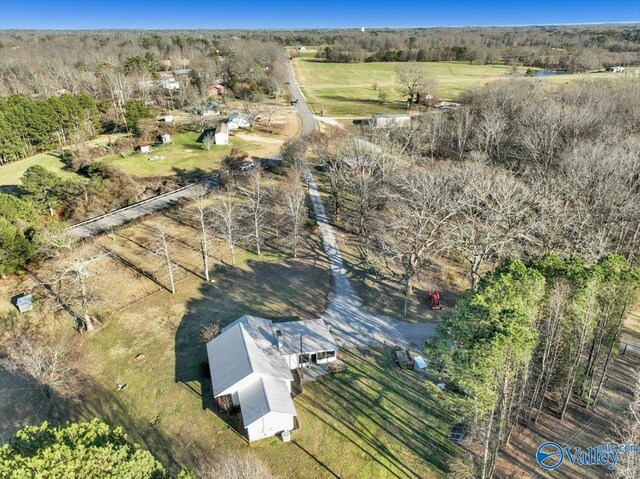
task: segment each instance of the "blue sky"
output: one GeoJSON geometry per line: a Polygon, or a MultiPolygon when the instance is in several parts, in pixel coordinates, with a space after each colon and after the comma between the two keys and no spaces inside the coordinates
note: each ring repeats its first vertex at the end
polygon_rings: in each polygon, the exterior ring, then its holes
{"type": "Polygon", "coordinates": [[[0,0],[0,29],[90,29],[113,28],[175,29],[200,28],[335,28],[436,26],[554,24],[640,21],[640,0],[541,0],[535,1],[513,0],[509,1],[473,0],[428,1],[404,0],[325,0],[321,1],[263,0],[15,0],[0,0]]]}

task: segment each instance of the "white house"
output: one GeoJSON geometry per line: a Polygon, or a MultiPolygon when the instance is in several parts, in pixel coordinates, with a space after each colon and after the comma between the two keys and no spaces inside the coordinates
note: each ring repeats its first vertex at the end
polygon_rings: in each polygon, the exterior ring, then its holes
{"type": "Polygon", "coordinates": [[[159,82],[160,86],[167,90],[177,90],[181,87],[179,82],[175,80],[176,79],[172,77],[170,78],[163,78],[159,80],[159,82]]]}
{"type": "Polygon", "coordinates": [[[383,128],[402,127],[409,126],[411,119],[409,115],[405,114],[391,114],[387,115],[377,114],[372,116],[371,125],[377,128],[383,128]]]}
{"type": "Polygon", "coordinates": [[[606,68],[606,72],[615,73],[624,73],[625,69],[624,67],[620,66],[614,66],[606,68]]]}
{"type": "Polygon", "coordinates": [[[171,138],[170,134],[165,134],[167,133],[159,135],[158,140],[159,138],[160,143],[164,144],[169,143],[171,142],[171,138]]]}
{"type": "Polygon", "coordinates": [[[228,124],[226,123],[220,123],[216,128],[214,136],[216,145],[225,145],[229,143],[228,124]]]}
{"type": "Polygon", "coordinates": [[[220,106],[218,103],[211,101],[207,102],[204,102],[198,106],[194,109],[194,113],[198,114],[202,116],[212,116],[220,114],[220,106]]]}
{"type": "Polygon", "coordinates": [[[292,369],[314,362],[321,363],[335,360],[338,347],[323,320],[274,323],[267,319],[245,315],[238,319],[222,330],[221,334],[206,344],[214,396],[219,405],[228,402],[240,408],[242,419],[242,426],[249,441],[253,441],[293,430],[296,425],[296,412],[291,395],[292,369]]]}
{"type": "Polygon", "coordinates": [[[167,123],[174,122],[174,116],[170,114],[166,114],[164,115],[160,115],[157,117],[156,117],[158,121],[167,123]]]}
{"type": "Polygon", "coordinates": [[[233,130],[241,128],[250,128],[250,123],[246,116],[239,112],[231,113],[227,119],[227,122],[229,130],[233,130]]]}

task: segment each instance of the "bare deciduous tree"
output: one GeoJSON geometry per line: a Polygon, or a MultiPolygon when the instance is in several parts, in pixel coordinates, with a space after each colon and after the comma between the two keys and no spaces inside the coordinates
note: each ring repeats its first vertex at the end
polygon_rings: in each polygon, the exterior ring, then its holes
{"type": "Polygon", "coordinates": [[[250,174],[245,184],[239,188],[246,199],[246,203],[248,212],[246,216],[249,220],[250,224],[250,237],[256,248],[257,255],[261,255],[261,246],[264,241],[263,234],[265,227],[266,211],[265,200],[268,195],[263,182],[262,175],[259,169],[254,169],[250,174]]]}
{"type": "Polygon", "coordinates": [[[396,75],[396,80],[404,87],[409,99],[409,103],[412,105],[417,94],[425,91],[432,92],[435,90],[436,84],[435,80],[429,77],[426,72],[423,65],[417,64],[409,64],[398,66],[395,71],[396,75]]]}
{"type": "Polygon", "coordinates": [[[204,136],[203,135],[202,142],[207,150],[208,151],[210,150],[211,146],[215,144],[215,136],[213,132],[208,132],[204,136]]]}
{"type": "Polygon", "coordinates": [[[235,194],[235,190],[232,186],[228,186],[225,191],[219,194],[217,205],[213,208],[214,224],[217,231],[222,237],[228,248],[232,258],[232,265],[236,267],[236,256],[235,249],[239,233],[239,211],[236,204],[235,194]]]}
{"type": "Polygon", "coordinates": [[[304,215],[306,193],[301,180],[301,172],[295,168],[290,170],[287,176],[282,183],[282,198],[285,215],[289,228],[290,233],[289,238],[289,244],[292,249],[294,257],[297,257],[304,215]]]}
{"type": "Polygon", "coordinates": [[[47,401],[74,396],[77,387],[75,371],[68,358],[68,351],[59,343],[53,341],[39,340],[25,335],[21,335],[2,345],[2,357],[0,357],[0,363],[10,371],[25,376],[29,379],[35,381],[40,392],[47,401]]]}
{"type": "Polygon", "coordinates": [[[162,258],[166,272],[170,285],[170,290],[172,294],[176,294],[175,277],[175,266],[172,257],[172,250],[170,244],[170,240],[166,230],[162,227],[155,229],[155,239],[156,245],[155,254],[162,258]]]}
{"type": "Polygon", "coordinates": [[[203,272],[207,281],[210,281],[209,262],[209,232],[212,226],[211,213],[205,194],[202,193],[195,196],[192,208],[192,215],[198,225],[200,233],[200,251],[203,263],[203,272]]]}

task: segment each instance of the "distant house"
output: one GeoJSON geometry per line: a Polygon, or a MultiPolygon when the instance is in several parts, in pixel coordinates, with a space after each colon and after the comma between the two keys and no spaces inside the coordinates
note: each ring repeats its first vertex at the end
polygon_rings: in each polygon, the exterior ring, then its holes
{"type": "Polygon", "coordinates": [[[138,153],[147,153],[151,151],[151,149],[150,144],[146,143],[142,143],[144,144],[140,144],[135,147],[135,151],[138,153]]]}
{"type": "Polygon", "coordinates": [[[371,125],[376,128],[385,128],[402,127],[409,126],[411,119],[409,115],[405,114],[393,114],[385,115],[379,114],[377,115],[373,115],[371,121],[371,125]]]}
{"type": "Polygon", "coordinates": [[[171,142],[171,138],[170,134],[160,134],[158,138],[160,142],[160,143],[164,144],[169,143],[171,142]]]}
{"type": "Polygon", "coordinates": [[[205,102],[198,106],[194,109],[194,113],[203,116],[211,116],[220,115],[221,111],[220,110],[220,106],[218,103],[211,101],[205,102]]]}
{"type": "Polygon", "coordinates": [[[180,83],[178,82],[174,79],[171,79],[167,80],[160,80],[160,84],[164,89],[169,90],[176,90],[180,89],[180,83]]]}
{"type": "Polygon", "coordinates": [[[140,80],[137,82],[138,88],[145,90],[150,89],[156,86],[156,81],[152,80],[140,80]]]}
{"type": "Polygon", "coordinates": [[[624,67],[620,66],[614,66],[606,68],[605,72],[616,73],[624,73],[625,69],[624,67]]]}
{"type": "Polygon", "coordinates": [[[215,132],[214,136],[216,145],[224,145],[228,144],[229,140],[229,136],[228,131],[229,131],[228,124],[223,122],[217,126],[215,132]]]}
{"type": "Polygon", "coordinates": [[[233,130],[241,128],[248,128],[251,126],[249,121],[245,115],[239,112],[234,112],[229,115],[227,122],[229,130],[233,130]]]}
{"type": "Polygon", "coordinates": [[[296,48],[297,51],[304,51],[306,50],[305,46],[301,45],[298,45],[296,48]]]}
{"type": "Polygon", "coordinates": [[[417,92],[415,103],[419,105],[425,105],[432,106],[439,102],[440,100],[436,95],[426,92],[417,92]]]}
{"type": "Polygon", "coordinates": [[[221,408],[240,407],[242,426],[249,442],[280,434],[286,435],[296,427],[296,411],[291,394],[293,378],[291,370],[313,363],[324,363],[336,360],[338,347],[323,319],[307,321],[295,321],[275,323],[267,319],[245,315],[238,319],[222,330],[221,334],[206,345],[214,397],[221,408]]]}
{"type": "Polygon", "coordinates": [[[164,115],[159,115],[157,118],[157,120],[162,122],[169,123],[174,121],[174,116],[170,114],[166,114],[164,115]]]}
{"type": "Polygon", "coordinates": [[[218,96],[224,94],[224,90],[225,90],[224,86],[220,84],[215,84],[217,85],[208,85],[206,89],[208,96],[218,96]]]}

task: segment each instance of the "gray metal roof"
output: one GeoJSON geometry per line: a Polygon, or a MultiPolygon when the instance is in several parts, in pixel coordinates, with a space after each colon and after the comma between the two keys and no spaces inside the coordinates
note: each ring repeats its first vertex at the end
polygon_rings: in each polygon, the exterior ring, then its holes
{"type": "Polygon", "coordinates": [[[268,414],[273,412],[287,414],[296,415],[296,411],[290,394],[285,382],[281,380],[266,377],[262,377],[245,388],[241,389],[238,394],[244,426],[247,427],[268,414]]]}
{"type": "Polygon", "coordinates": [[[296,321],[292,321],[277,323],[273,324],[274,335],[278,329],[282,332],[283,346],[281,352],[283,354],[314,353],[324,351],[334,351],[338,350],[338,345],[335,341],[325,322],[321,319],[313,319],[315,320],[296,321]]]}
{"type": "Polygon", "coordinates": [[[270,321],[250,316],[243,316],[230,325],[223,329],[222,333],[207,344],[207,349],[214,396],[218,396],[234,385],[253,374],[292,381],[293,379],[290,369],[277,351],[273,338],[270,321]]]}

